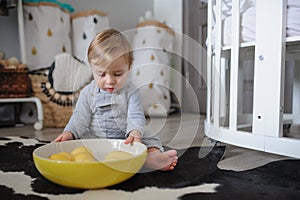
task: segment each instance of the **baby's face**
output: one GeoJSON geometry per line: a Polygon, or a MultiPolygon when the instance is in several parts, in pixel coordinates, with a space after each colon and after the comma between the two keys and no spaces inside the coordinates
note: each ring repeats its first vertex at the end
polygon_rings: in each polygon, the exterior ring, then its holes
{"type": "Polygon", "coordinates": [[[119,58],[107,66],[92,65],[93,73],[93,75],[98,87],[103,90],[110,92],[115,92],[121,89],[126,85],[127,77],[129,70],[129,64],[125,63],[124,59],[120,58],[119,58]]]}

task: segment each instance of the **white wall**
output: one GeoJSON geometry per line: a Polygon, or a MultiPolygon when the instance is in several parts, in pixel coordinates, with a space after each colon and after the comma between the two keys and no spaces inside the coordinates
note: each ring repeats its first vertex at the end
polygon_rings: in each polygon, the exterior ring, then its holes
{"type": "MultiPolygon", "coordinates": [[[[109,17],[111,27],[119,30],[123,31],[134,28],[137,23],[140,16],[145,14],[145,11],[149,10],[153,11],[153,0],[86,0],[60,0],[60,2],[69,4],[73,6],[75,11],[82,11],[95,9],[107,12],[109,17]]],[[[0,16],[0,51],[6,53],[6,57],[15,56],[20,59],[20,51],[18,30],[17,9],[12,9],[9,16],[0,16]]]]}
{"type": "Polygon", "coordinates": [[[154,13],[155,19],[160,20],[164,20],[168,26],[169,26],[175,31],[175,35],[174,50],[179,56],[174,56],[173,62],[173,66],[172,67],[176,70],[171,72],[171,79],[170,86],[174,91],[176,96],[180,102],[181,104],[182,96],[182,76],[178,77],[178,73],[182,74],[182,40],[183,34],[182,36],[183,30],[183,0],[153,0],[154,6],[154,13]]]}
{"type": "Polygon", "coordinates": [[[153,0],[60,0],[61,2],[69,4],[74,7],[75,11],[82,11],[94,9],[103,11],[108,13],[109,18],[111,27],[117,29],[121,31],[125,31],[129,29],[134,28],[137,23],[140,16],[145,14],[145,11],[149,10],[153,11],[153,0]]]}

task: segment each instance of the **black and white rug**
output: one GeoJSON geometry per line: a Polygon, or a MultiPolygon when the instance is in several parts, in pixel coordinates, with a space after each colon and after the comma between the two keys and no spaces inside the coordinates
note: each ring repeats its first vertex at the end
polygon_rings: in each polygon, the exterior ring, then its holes
{"type": "Polygon", "coordinates": [[[169,199],[208,199],[212,200],[239,199],[268,199],[272,200],[277,199],[284,200],[300,199],[300,160],[286,160],[273,162],[261,167],[241,172],[237,172],[217,169],[217,164],[223,155],[225,146],[215,146],[206,157],[200,159],[198,155],[200,147],[192,147],[186,150],[178,150],[185,153],[183,153],[175,170],[168,172],[162,172],[158,171],[145,173],[139,173],[128,180],[119,184],[105,189],[93,190],[79,190],[63,187],[50,182],[41,176],[35,167],[32,158],[32,151],[36,148],[46,143],[33,139],[21,137],[2,137],[0,140],[0,150],[1,154],[0,167],[0,195],[1,199],[15,199],[19,200],[44,199],[64,200],[71,199],[120,199],[124,200],[129,199],[169,199]]]}

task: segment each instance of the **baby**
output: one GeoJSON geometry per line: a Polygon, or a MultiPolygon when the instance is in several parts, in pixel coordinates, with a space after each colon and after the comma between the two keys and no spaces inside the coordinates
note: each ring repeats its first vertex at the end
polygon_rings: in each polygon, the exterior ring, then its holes
{"type": "Polygon", "coordinates": [[[131,84],[127,77],[133,60],[132,50],[130,45],[126,38],[119,32],[113,29],[108,29],[96,35],[88,49],[88,60],[92,68],[94,80],[84,88],[81,92],[72,115],[63,132],[53,142],[57,142],[76,139],[99,138],[106,138],[125,139],[125,144],[136,142],[144,143],[148,149],[148,155],[145,163],[145,167],[150,169],[167,171],[175,168],[178,159],[176,150],[164,151],[158,136],[148,136],[144,132],[145,118],[141,101],[138,90],[131,84]]]}

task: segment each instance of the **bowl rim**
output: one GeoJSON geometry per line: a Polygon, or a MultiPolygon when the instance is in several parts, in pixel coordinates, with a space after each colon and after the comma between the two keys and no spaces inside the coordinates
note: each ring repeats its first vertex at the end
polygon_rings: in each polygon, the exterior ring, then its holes
{"type": "MultiPolygon", "coordinates": [[[[44,148],[47,148],[48,145],[53,145],[54,142],[51,142],[36,148],[32,153],[33,158],[35,158],[49,162],[54,163],[61,163],[79,165],[86,164],[90,164],[95,165],[101,163],[103,164],[108,163],[120,162],[121,161],[130,160],[136,157],[140,156],[144,154],[147,154],[147,148],[145,144],[138,142],[134,142],[134,144],[139,145],[141,145],[142,148],[144,148],[141,152],[140,154],[135,154],[131,153],[133,156],[129,158],[123,158],[116,160],[110,160],[104,161],[99,160],[82,162],[67,161],[59,160],[52,160],[48,158],[38,155],[37,152],[44,148]]],[[[59,143],[62,143],[78,141],[84,141],[82,142],[94,140],[95,141],[100,140],[105,141],[103,140],[110,141],[114,141],[123,142],[126,140],[122,139],[118,139],[104,138],[97,138],[93,139],[82,139],[63,141],[59,143]]],[[[127,144],[130,145],[132,144],[127,144]]]]}

